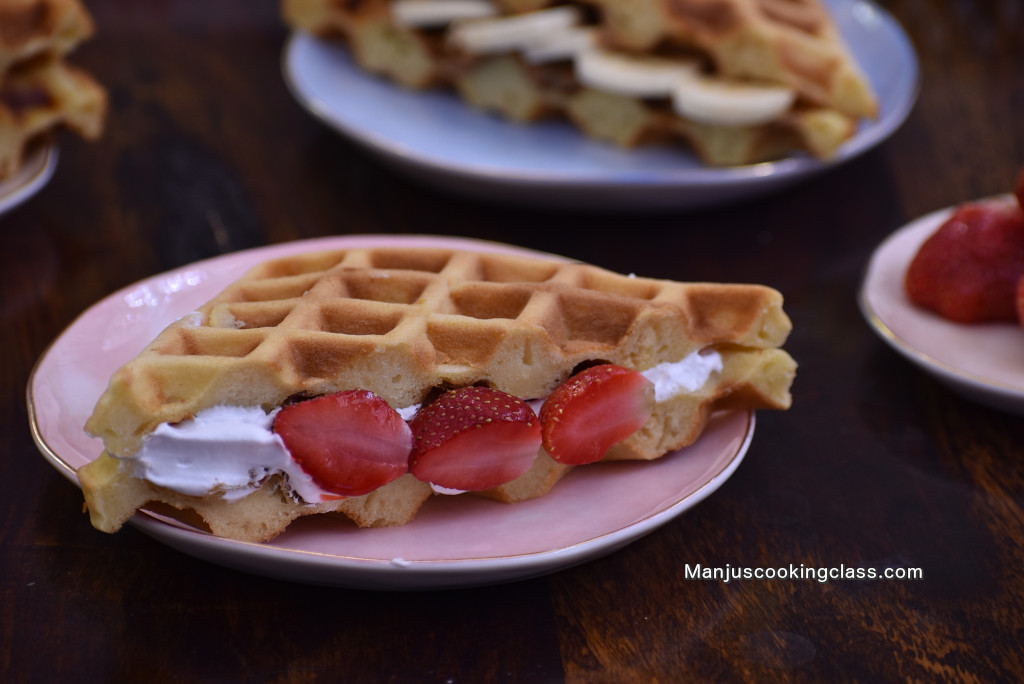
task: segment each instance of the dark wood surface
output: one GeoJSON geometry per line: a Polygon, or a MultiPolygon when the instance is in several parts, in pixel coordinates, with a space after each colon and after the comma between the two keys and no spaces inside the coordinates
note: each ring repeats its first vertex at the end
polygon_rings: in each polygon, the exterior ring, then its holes
{"type": "Polygon", "coordinates": [[[1024,11],[1017,1],[902,0],[883,3],[906,27],[920,55],[924,86],[905,127],[865,156],[768,198],[713,210],[645,215],[544,211],[475,202],[435,191],[396,174],[313,119],[288,95],[279,63],[286,33],[272,1],[92,2],[100,33],[74,56],[109,88],[112,108],[105,137],[94,145],[63,135],[58,172],[38,197],[0,219],[0,483],[0,680],[11,682],[481,682],[866,681],[1018,681],[1024,677],[1024,420],[965,401],[896,355],[868,329],[855,296],[868,258],[882,238],[912,218],[946,205],[1008,190],[1024,160],[1024,11]],[[243,574],[177,552],[130,528],[111,536],[91,529],[77,490],[38,455],[28,428],[24,391],[34,362],[80,312],[120,286],[198,259],[258,245],[340,233],[437,233],[486,238],[556,252],[620,271],[673,279],[763,282],[783,291],[795,328],[787,347],[800,363],[792,411],[760,414],[754,442],[743,465],[717,493],[681,517],[615,554],[541,578],[485,588],[391,593],[317,587],[243,574]],[[700,581],[684,577],[686,563],[709,566],[921,568],[918,581],[700,581]]]}

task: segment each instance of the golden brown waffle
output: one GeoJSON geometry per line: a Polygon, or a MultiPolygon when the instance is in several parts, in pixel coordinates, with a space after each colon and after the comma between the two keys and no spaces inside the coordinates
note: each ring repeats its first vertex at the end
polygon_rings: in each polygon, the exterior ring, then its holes
{"type": "MultiPolygon", "coordinates": [[[[344,39],[361,67],[412,88],[451,85],[470,105],[518,121],[528,122],[551,116],[566,116],[588,136],[625,147],[665,141],[687,143],[701,160],[711,165],[739,165],[774,159],[799,150],[829,160],[854,135],[858,118],[877,114],[874,92],[852,58],[821,0],[580,0],[597,9],[602,45],[632,53],[701,54],[713,67],[711,78],[725,81],[785,84],[799,93],[796,105],[781,117],[759,125],[722,125],[697,122],[678,115],[666,100],[647,100],[581,87],[568,62],[530,64],[516,54],[476,57],[461,53],[446,42],[443,30],[423,30],[395,23],[386,0],[336,3],[325,0],[283,0],[284,16],[293,27],[329,39],[344,39]]],[[[529,12],[554,4],[548,0],[505,0],[497,4],[506,12],[529,12]]]]}
{"type": "Polygon", "coordinates": [[[8,177],[20,167],[24,156],[32,144],[59,127],[65,127],[90,140],[98,138],[102,130],[107,106],[106,92],[90,75],[56,57],[44,56],[13,66],[0,86],[0,178],[8,177]]]}
{"type": "Polygon", "coordinates": [[[91,16],[79,0],[0,0],[0,78],[11,65],[41,55],[65,55],[95,31],[91,16]]]}
{"type": "MultiPolygon", "coordinates": [[[[582,363],[604,360],[641,371],[703,349],[721,349],[726,367],[696,395],[660,406],[650,425],[615,449],[614,458],[651,459],[696,440],[710,412],[720,407],[787,408],[795,364],[780,347],[791,329],[778,292],[764,286],[682,283],[620,275],[586,264],[444,249],[379,248],[319,252],[267,262],[255,268],[191,316],[172,324],[143,352],[116,373],[85,428],[103,439],[109,455],[82,469],[80,475],[95,525],[114,530],[148,499],[196,509],[212,526],[241,533],[199,499],[164,493],[128,476],[128,461],[159,423],[180,421],[214,405],[263,406],[267,411],[294,398],[352,389],[370,389],[397,408],[417,405],[438,387],[485,384],[526,399],[546,397],[582,363]]],[[[271,519],[286,525],[294,516],[339,509],[361,524],[400,524],[408,521],[431,490],[403,477],[404,485],[388,486],[366,497],[310,507],[275,495],[279,505],[271,519]]],[[[567,469],[558,467],[488,493],[498,499],[517,500],[543,494],[567,469]]],[[[284,529],[264,522],[257,526],[263,533],[284,529]]],[[[270,500],[266,492],[245,507],[270,500]]]]}
{"type": "Polygon", "coordinates": [[[671,141],[687,143],[704,162],[719,166],[748,164],[777,158],[802,149],[823,160],[835,156],[842,144],[852,136],[856,128],[855,120],[832,109],[812,107],[795,108],[777,120],[757,126],[728,126],[698,123],[681,118],[663,104],[587,88],[565,88],[565,79],[551,78],[551,68],[526,64],[516,56],[499,56],[478,61],[457,76],[454,82],[462,97],[473,106],[518,121],[533,121],[561,112],[588,136],[624,147],[634,147],[649,143],[671,141]]]}
{"type": "Polygon", "coordinates": [[[28,151],[57,128],[67,128],[90,140],[99,138],[107,108],[106,92],[87,72],[68,64],[64,56],[94,32],[93,20],[79,0],[0,0],[0,180],[7,178],[20,168],[28,151]]]}
{"type": "Polygon", "coordinates": [[[813,104],[834,109],[851,117],[874,117],[877,113],[877,102],[871,87],[851,55],[826,8],[820,0],[587,0],[602,9],[607,39],[613,44],[634,51],[647,51],[666,43],[684,47],[698,46],[710,55],[719,73],[729,77],[753,79],[788,84],[813,104]]]}

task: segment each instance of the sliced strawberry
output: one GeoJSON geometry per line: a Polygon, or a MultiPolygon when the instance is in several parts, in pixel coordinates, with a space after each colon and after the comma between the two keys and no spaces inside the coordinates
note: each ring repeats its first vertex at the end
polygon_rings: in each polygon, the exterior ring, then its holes
{"type": "Polygon", "coordinates": [[[324,396],[294,404],[281,410],[275,420],[274,429],[281,437],[293,458],[321,489],[337,495],[356,496],[366,494],[396,479],[408,471],[408,458],[412,445],[412,434],[408,425],[386,401],[369,391],[353,390],[324,396]]]}
{"type": "Polygon", "coordinates": [[[654,404],[654,384],[640,373],[617,365],[606,364],[591,367],[574,375],[554,391],[543,404],[540,413],[544,448],[553,459],[564,464],[579,465],[595,462],[601,459],[613,445],[624,440],[641,428],[652,415],[654,404]]]}
{"type": "Polygon", "coordinates": [[[539,420],[531,408],[521,399],[501,391],[484,387],[466,387],[447,392],[420,410],[411,422],[414,444],[410,460],[410,470],[419,479],[446,488],[469,491],[488,489],[512,481],[527,471],[538,455],[541,441],[539,420]]]}
{"type": "Polygon", "coordinates": [[[911,301],[948,319],[963,323],[1016,320],[1015,293],[1018,282],[1024,273],[1024,212],[1015,202],[996,199],[963,205],[954,212],[953,216],[925,241],[908,268],[905,279],[906,291],[911,301]]]}

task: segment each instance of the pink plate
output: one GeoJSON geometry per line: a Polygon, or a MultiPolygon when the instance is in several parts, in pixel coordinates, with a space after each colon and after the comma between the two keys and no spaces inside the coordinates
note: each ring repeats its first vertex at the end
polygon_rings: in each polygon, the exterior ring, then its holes
{"type": "MultiPolygon", "coordinates": [[[[512,506],[470,496],[431,498],[409,526],[360,530],[341,517],[323,516],[301,519],[270,543],[254,544],[219,538],[157,513],[142,511],[131,522],[147,534],[178,550],[216,563],[262,575],[319,584],[372,589],[430,589],[498,583],[544,574],[614,551],[657,528],[705,498],[725,482],[742,461],[754,433],[754,415],[748,411],[717,414],[698,443],[651,463],[608,463],[575,469],[547,496],[512,506]]],[[[102,442],[85,434],[82,427],[112,373],[149,343],[167,324],[198,307],[256,263],[272,258],[312,250],[383,245],[448,247],[486,251],[525,253],[555,259],[562,258],[501,244],[460,238],[373,235],[345,236],[274,245],[217,257],[156,276],[114,293],[89,309],[55,340],[37,364],[27,390],[33,436],[45,458],[77,485],[76,470],[102,453],[102,442]]]]}
{"type": "Polygon", "coordinates": [[[869,323],[882,339],[904,356],[965,397],[1004,411],[1024,414],[1024,328],[1010,323],[975,324],[969,325],[952,322],[912,304],[906,294],[904,280],[907,269],[923,243],[952,215],[954,208],[947,208],[926,215],[897,230],[878,247],[871,260],[860,293],[861,309],[869,323]]]}

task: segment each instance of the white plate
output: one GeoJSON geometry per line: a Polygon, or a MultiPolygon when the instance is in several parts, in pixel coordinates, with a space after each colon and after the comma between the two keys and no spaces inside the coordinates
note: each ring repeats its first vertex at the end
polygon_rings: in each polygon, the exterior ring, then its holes
{"type": "Polygon", "coordinates": [[[952,322],[912,304],[906,294],[904,284],[906,270],[923,242],[951,216],[955,208],[951,207],[931,213],[912,222],[894,233],[879,246],[870,261],[860,294],[861,309],[872,328],[897,351],[959,393],[973,400],[1008,412],[1024,414],[1024,328],[1010,323],[976,324],[969,325],[952,322]]]}
{"type": "Polygon", "coordinates": [[[863,124],[834,161],[823,162],[802,154],[774,162],[734,168],[707,168],[682,146],[650,146],[627,151],[586,138],[568,123],[557,121],[520,125],[472,110],[449,91],[411,91],[369,75],[353,64],[345,47],[298,33],[285,46],[283,64],[285,79],[297,100],[315,116],[398,169],[440,187],[480,197],[551,206],[653,210],[707,206],[774,191],[853,158],[883,141],[903,123],[915,102],[920,81],[917,57],[905,32],[887,12],[867,0],[826,0],[841,30],[880,98],[880,118],[863,124]]]}
{"type": "Polygon", "coordinates": [[[14,175],[0,183],[0,216],[24,202],[35,194],[45,186],[52,176],[55,170],[59,156],[56,146],[50,144],[37,147],[27,155],[21,167],[14,175]]]}
{"type": "MultiPolygon", "coordinates": [[[[716,490],[738,468],[754,434],[754,416],[747,411],[717,414],[700,441],[654,462],[601,464],[575,469],[547,496],[513,506],[470,496],[431,498],[409,526],[360,530],[344,519],[328,516],[300,519],[271,543],[257,544],[224,540],[148,511],[135,516],[132,523],[151,536],[185,553],[258,574],[320,584],[379,589],[426,589],[496,583],[548,573],[613,551],[666,523],[716,490]]],[[[90,308],[56,339],[38,363],[27,389],[33,435],[42,453],[60,472],[77,484],[76,469],[99,456],[102,444],[81,429],[113,371],[140,351],[164,326],[202,304],[250,267],[266,259],[311,250],[372,245],[439,246],[505,252],[537,253],[497,243],[427,236],[344,236],[258,248],[207,260],[147,279],[113,294],[90,308]]]]}

